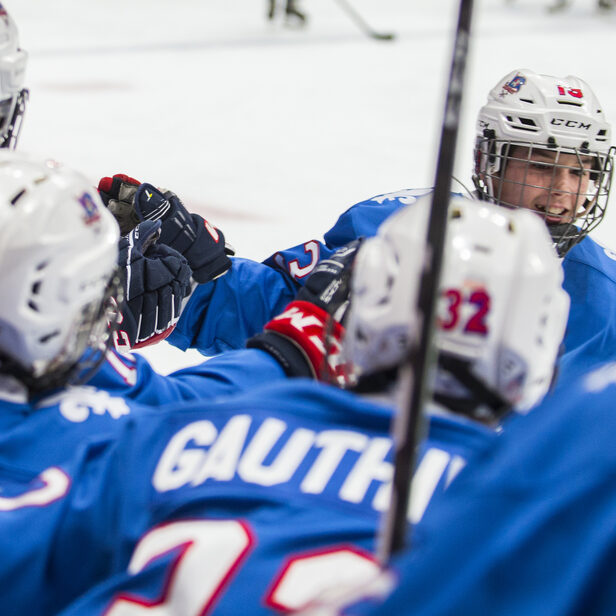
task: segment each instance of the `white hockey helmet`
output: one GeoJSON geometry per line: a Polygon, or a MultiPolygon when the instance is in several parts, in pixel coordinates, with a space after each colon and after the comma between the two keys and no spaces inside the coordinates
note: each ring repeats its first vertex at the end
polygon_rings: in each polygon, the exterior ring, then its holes
{"type": "MultiPolygon", "coordinates": [[[[520,411],[528,409],[540,400],[549,388],[568,316],[569,299],[562,287],[563,272],[546,228],[540,218],[524,209],[509,210],[486,203],[457,197],[450,204],[436,328],[436,346],[440,357],[434,398],[460,402],[464,412],[474,417],[494,419],[513,406],[520,411]],[[495,398],[499,401],[499,409],[490,408],[495,398]]],[[[363,243],[354,266],[350,312],[346,324],[345,355],[361,377],[389,370],[399,365],[407,353],[410,342],[418,333],[417,292],[425,251],[425,241],[431,196],[426,196],[392,216],[380,227],[377,235],[363,243]]]]}
{"type": "Polygon", "coordinates": [[[97,192],[84,176],[52,161],[43,161],[15,151],[1,150],[0,155],[0,277],[2,289],[0,296],[0,372],[16,375],[32,392],[64,385],[78,368],[79,361],[87,348],[96,348],[109,337],[106,310],[114,289],[119,233],[116,221],[101,201],[97,192]]]}
{"type": "Polygon", "coordinates": [[[571,76],[561,78],[538,74],[528,69],[519,69],[511,72],[501,79],[488,95],[488,101],[479,112],[476,126],[475,165],[473,179],[481,197],[502,205],[518,207],[522,204],[524,186],[538,187],[526,178],[519,182],[515,202],[502,194],[504,172],[509,162],[515,160],[525,163],[527,171],[533,163],[533,151],[553,152],[555,164],[550,166],[553,172],[547,183],[547,204],[553,199],[552,192],[556,168],[566,167],[579,175],[583,159],[592,161],[590,179],[586,186],[580,179],[575,194],[576,211],[572,220],[570,214],[560,222],[552,220],[548,226],[561,256],[599,224],[603,218],[609,195],[613,170],[613,149],[611,145],[611,127],[606,119],[601,105],[589,85],[581,79],[571,76]],[[568,164],[563,163],[563,154],[573,155],[568,164]]]}
{"type": "Polygon", "coordinates": [[[28,98],[28,91],[23,87],[27,60],[27,53],[19,47],[18,32],[15,23],[0,2],[0,148],[14,148],[17,142],[28,98]]]}

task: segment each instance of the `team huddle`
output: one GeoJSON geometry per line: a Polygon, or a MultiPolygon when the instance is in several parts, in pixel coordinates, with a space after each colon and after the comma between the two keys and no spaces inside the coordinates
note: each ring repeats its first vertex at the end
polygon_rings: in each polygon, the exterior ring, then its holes
{"type": "Polygon", "coordinates": [[[616,601],[612,572],[616,542],[616,454],[611,442],[616,376],[616,254],[588,236],[605,216],[613,173],[612,130],[591,87],[578,77],[551,77],[520,68],[499,79],[477,117],[473,194],[451,194],[435,331],[436,355],[407,515],[414,541],[385,564],[379,557],[382,518],[390,506],[395,446],[390,431],[408,381],[404,364],[422,326],[418,306],[432,189],[407,189],[370,198],[347,209],[321,240],[311,239],[257,262],[235,255],[221,230],[190,210],[175,193],[124,174],[102,177],[96,189],[82,174],[52,160],[33,157],[16,147],[29,95],[24,88],[27,53],[19,48],[16,26],[5,10],[0,19],[6,42],[0,49],[0,277],[4,291],[0,303],[0,613],[54,615],[260,615],[293,612],[306,615],[467,614],[612,614],[616,601]],[[165,340],[182,349],[195,348],[210,357],[203,363],[163,376],[132,350],[165,340]]]}

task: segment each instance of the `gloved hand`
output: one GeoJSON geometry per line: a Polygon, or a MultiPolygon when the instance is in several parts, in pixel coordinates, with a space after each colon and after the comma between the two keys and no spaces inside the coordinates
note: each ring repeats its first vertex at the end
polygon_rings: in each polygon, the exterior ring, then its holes
{"type": "Polygon", "coordinates": [[[248,340],[247,347],[263,349],[277,359],[288,376],[309,377],[344,386],[349,382],[350,377],[348,368],[341,354],[344,329],[342,322],[348,306],[352,266],[362,239],[351,242],[333,254],[330,258],[319,263],[293,301],[286,307],[285,311],[266,324],[263,332],[248,340]]]}
{"type": "Polygon", "coordinates": [[[134,196],[138,187],[140,182],[124,174],[117,174],[112,177],[103,177],[99,182],[98,188],[99,194],[106,206],[114,216],[119,225],[121,235],[124,236],[129,234],[141,221],[134,207],[134,196]]]}
{"type": "Polygon", "coordinates": [[[117,219],[123,234],[129,231],[139,222],[145,220],[161,220],[162,228],[159,243],[167,245],[176,250],[186,258],[192,270],[194,280],[200,283],[208,282],[224,274],[232,266],[228,256],[234,254],[233,248],[225,242],[224,234],[198,215],[189,213],[176,195],[170,191],[162,191],[147,183],[141,184],[136,180],[124,174],[118,174],[111,177],[105,177],[100,180],[98,190],[104,202],[117,219]]]}
{"type": "Polygon", "coordinates": [[[121,318],[115,341],[117,349],[121,351],[138,348],[157,342],[165,338],[173,331],[180,315],[182,302],[191,292],[191,270],[185,258],[172,248],[157,242],[162,224],[158,221],[144,221],[136,226],[128,235],[120,238],[118,263],[125,292],[125,299],[120,311],[121,318]]]}
{"type": "Polygon", "coordinates": [[[339,322],[343,322],[348,305],[352,267],[363,238],[359,238],[347,244],[336,251],[327,259],[320,261],[306,280],[304,285],[297,294],[296,299],[313,303],[326,311],[339,322]]]}

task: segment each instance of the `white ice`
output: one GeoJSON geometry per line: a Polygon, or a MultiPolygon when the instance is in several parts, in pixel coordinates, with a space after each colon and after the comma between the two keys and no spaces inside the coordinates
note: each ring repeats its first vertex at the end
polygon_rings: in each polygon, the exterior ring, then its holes
{"type": "MultiPolygon", "coordinates": [[[[190,207],[220,227],[240,255],[261,260],[277,249],[322,235],[349,205],[381,192],[432,185],[443,110],[443,99],[450,63],[452,32],[457,16],[458,0],[348,0],[376,30],[397,34],[393,42],[378,42],[365,37],[334,0],[299,0],[310,21],[304,29],[285,27],[283,18],[268,23],[264,0],[11,0],[3,2],[18,24],[22,47],[31,53],[26,80],[32,96],[20,144],[21,149],[56,158],[85,172],[95,185],[101,176],[122,172],[176,191],[190,207]]],[[[470,186],[475,116],[489,89],[511,69],[526,68],[553,75],[576,75],[590,82],[603,105],[608,118],[616,121],[616,85],[613,56],[616,31],[616,14],[598,14],[595,0],[575,0],[569,10],[552,16],[545,9],[552,0],[476,0],[468,71],[457,152],[456,177],[470,186]]],[[[165,343],[145,353],[161,372],[196,361],[198,353],[183,354],[165,343]]],[[[593,236],[601,242],[616,245],[616,200],[615,196],[605,220],[593,236]]]]}

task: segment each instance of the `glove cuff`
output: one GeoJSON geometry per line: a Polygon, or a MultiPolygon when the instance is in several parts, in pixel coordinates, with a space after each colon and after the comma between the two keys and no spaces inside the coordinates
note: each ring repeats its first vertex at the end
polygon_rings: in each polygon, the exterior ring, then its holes
{"type": "Polygon", "coordinates": [[[260,346],[278,359],[288,376],[308,376],[329,382],[337,382],[341,384],[346,383],[344,366],[341,362],[341,342],[345,329],[324,310],[309,302],[295,300],[290,303],[284,311],[265,325],[265,332],[254,339],[267,340],[267,346],[260,346]],[[299,368],[300,363],[308,367],[309,375],[304,368],[299,368]],[[279,344],[279,340],[283,340],[285,344],[279,344]],[[329,344],[326,350],[326,338],[329,344]]]}
{"type": "Polygon", "coordinates": [[[285,374],[289,377],[294,377],[315,378],[312,366],[306,355],[296,343],[289,339],[272,331],[266,331],[249,338],[246,344],[247,348],[257,348],[267,352],[280,364],[285,374]]]}
{"type": "Polygon", "coordinates": [[[196,230],[196,238],[193,244],[182,253],[186,256],[193,271],[193,277],[196,282],[203,283],[216,279],[229,270],[231,266],[231,261],[227,255],[225,249],[226,244],[224,234],[218,229],[214,227],[206,220],[198,214],[190,214],[196,230]]]}

